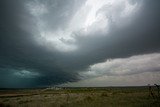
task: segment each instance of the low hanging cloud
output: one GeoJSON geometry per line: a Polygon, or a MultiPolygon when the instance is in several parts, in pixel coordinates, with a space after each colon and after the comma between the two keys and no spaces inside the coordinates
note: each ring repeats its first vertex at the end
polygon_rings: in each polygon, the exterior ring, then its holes
{"type": "Polygon", "coordinates": [[[130,75],[111,76],[107,76],[107,75],[91,78],[83,79],[79,81],[75,82],[68,82],[60,85],[58,86],[73,87],[98,87],[115,86],[145,86],[149,84],[160,84],[160,79],[159,81],[160,73],[160,72],[154,72],[156,73],[148,72],[145,72],[141,73],[130,75]]]}
{"type": "Polygon", "coordinates": [[[95,87],[114,86],[143,86],[149,84],[156,84],[154,83],[160,84],[160,78],[159,80],[160,74],[160,53],[151,53],[153,54],[148,54],[132,56],[133,57],[124,58],[110,59],[104,62],[98,63],[90,66],[87,71],[80,72],[79,74],[81,78],[81,80],[77,82],[68,82],[60,85],[58,86],[73,87],[95,87]]]}
{"type": "Polygon", "coordinates": [[[160,72],[160,54],[158,53],[152,53],[154,54],[149,54],[133,56],[128,58],[123,58],[111,59],[104,62],[95,64],[90,66],[88,70],[79,74],[86,78],[90,77],[90,78],[102,76],[106,75],[107,76],[115,76],[130,75],[137,74],[145,72],[152,72],[150,73],[156,72],[160,72]]]}

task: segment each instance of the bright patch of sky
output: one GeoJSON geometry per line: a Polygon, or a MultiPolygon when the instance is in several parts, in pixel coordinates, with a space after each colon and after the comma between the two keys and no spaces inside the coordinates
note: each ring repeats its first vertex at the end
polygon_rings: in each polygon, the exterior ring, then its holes
{"type": "MultiPolygon", "coordinates": [[[[111,24],[113,23],[118,26],[124,26],[126,22],[127,24],[127,20],[131,20],[131,16],[139,9],[139,5],[136,3],[130,3],[129,0],[86,0],[86,1],[69,20],[65,28],[63,28],[64,25],[62,23],[62,27],[57,28],[56,31],[54,28],[50,27],[46,23],[46,19],[42,17],[48,14],[53,17],[52,12],[49,8],[54,8],[56,7],[52,5],[54,4],[48,4],[50,5],[41,2],[37,0],[33,0],[35,1],[28,2],[26,6],[30,13],[36,20],[36,22],[39,33],[34,34],[36,39],[38,43],[45,46],[49,49],[53,50],[55,49],[62,52],[67,52],[74,51],[78,49],[78,46],[76,45],[75,32],[81,32],[81,35],[77,35],[80,36],[90,36],[96,32],[101,32],[106,35],[107,35],[108,32],[111,24]]],[[[64,17],[69,15],[70,14],[66,11],[63,15],[61,14],[56,14],[64,17]]],[[[57,21],[61,19],[56,19],[57,21]]]]}
{"type": "Polygon", "coordinates": [[[109,76],[112,75],[120,76],[123,75],[128,75],[140,73],[145,72],[159,72],[160,62],[160,54],[158,53],[154,53],[152,54],[138,55],[127,58],[119,58],[111,60],[106,60],[105,62],[97,63],[93,65],[90,66],[87,72],[81,72],[80,75],[84,77],[97,77],[105,75],[109,76]]]}

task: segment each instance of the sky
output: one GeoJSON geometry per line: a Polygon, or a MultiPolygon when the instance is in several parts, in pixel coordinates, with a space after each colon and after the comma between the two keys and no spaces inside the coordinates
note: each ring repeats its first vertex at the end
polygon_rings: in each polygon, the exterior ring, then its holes
{"type": "Polygon", "coordinates": [[[94,87],[117,86],[143,86],[149,84],[160,84],[160,4],[160,0],[1,0],[0,3],[0,88],[32,88],[54,86],[79,87],[94,87]]]}

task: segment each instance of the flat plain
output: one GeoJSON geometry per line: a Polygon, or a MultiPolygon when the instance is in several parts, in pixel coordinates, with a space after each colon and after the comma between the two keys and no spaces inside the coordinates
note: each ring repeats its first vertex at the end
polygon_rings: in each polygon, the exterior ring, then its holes
{"type": "Polygon", "coordinates": [[[156,87],[152,87],[152,91],[154,96],[150,95],[150,93],[148,87],[104,87],[98,88],[94,87],[90,88],[82,87],[84,88],[60,88],[56,89],[52,88],[34,89],[1,89],[0,92],[0,107],[160,107],[160,98],[158,95],[158,91],[156,87]]]}

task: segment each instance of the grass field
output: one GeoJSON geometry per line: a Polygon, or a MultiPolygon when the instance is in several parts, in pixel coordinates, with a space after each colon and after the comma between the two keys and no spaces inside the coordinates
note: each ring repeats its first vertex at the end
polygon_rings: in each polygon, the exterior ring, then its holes
{"type": "Polygon", "coordinates": [[[51,89],[33,89],[13,90],[1,90],[0,93],[0,107],[160,107],[160,99],[157,94],[157,90],[153,87],[154,99],[151,95],[150,97],[149,94],[148,87],[110,87],[106,88],[70,88],[57,90],[51,89]]]}

